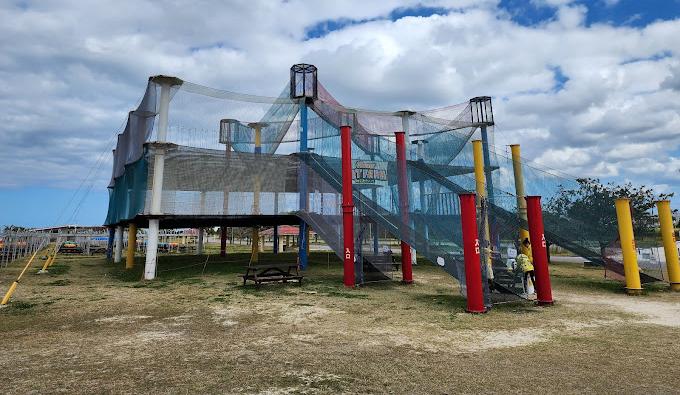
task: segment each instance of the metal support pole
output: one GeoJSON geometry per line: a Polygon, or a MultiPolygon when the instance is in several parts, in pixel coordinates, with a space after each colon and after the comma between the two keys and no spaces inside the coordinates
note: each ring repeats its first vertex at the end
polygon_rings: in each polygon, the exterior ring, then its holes
{"type": "Polygon", "coordinates": [[[544,232],[544,227],[540,200],[541,196],[526,196],[527,208],[527,213],[532,252],[533,252],[533,263],[535,270],[537,301],[539,305],[551,305],[555,302],[552,297],[551,284],[548,263],[546,243],[544,232]]]}
{"type": "Polygon", "coordinates": [[[126,264],[125,269],[131,269],[134,267],[134,263],[136,248],[136,239],[137,227],[135,223],[130,223],[128,229],[128,242],[126,258],[126,264]]]}
{"type": "Polygon", "coordinates": [[[476,199],[475,194],[459,194],[461,210],[461,220],[464,254],[465,278],[467,305],[466,311],[470,313],[484,313],[487,311],[484,304],[483,289],[480,259],[480,245],[478,234],[476,208],[476,199]]]}
{"type": "Polygon", "coordinates": [[[146,257],[144,273],[144,280],[153,280],[156,275],[156,266],[159,231],[159,219],[149,219],[147,239],[146,257]]]}
{"type": "Polygon", "coordinates": [[[637,255],[634,236],[629,199],[625,198],[618,198],[615,203],[620,241],[623,257],[624,270],[626,285],[626,292],[630,295],[638,295],[642,293],[642,290],[637,259],[637,255]]]}
{"type": "Polygon", "coordinates": [[[667,268],[671,290],[678,292],[680,291],[680,266],[677,246],[676,245],[676,241],[672,214],[670,206],[670,201],[666,200],[656,202],[658,211],[661,233],[663,242],[667,268]]]}
{"type": "Polygon", "coordinates": [[[221,225],[220,230],[220,256],[225,258],[226,254],[226,248],[227,234],[226,227],[221,225]]]}
{"type": "MultiPolygon", "coordinates": [[[[308,225],[305,221],[301,220],[299,230],[298,251],[299,263],[300,269],[305,270],[308,264],[308,252],[307,248],[308,238],[308,225]]],[[[308,152],[308,111],[306,102],[302,99],[300,106],[300,122],[301,126],[300,137],[300,152],[304,154],[308,152]]],[[[299,201],[300,211],[304,212],[308,209],[307,176],[307,168],[305,164],[301,164],[299,176],[299,201]]]]}
{"type": "Polygon", "coordinates": [[[402,239],[410,232],[409,221],[409,203],[406,159],[405,132],[396,132],[396,160],[398,176],[399,208],[401,216],[401,236],[402,274],[404,283],[409,284],[413,282],[412,269],[412,260],[411,249],[408,243],[402,239]]]}
{"type": "MultiPolygon", "coordinates": [[[[176,85],[181,85],[182,81],[174,77],[158,76],[152,79],[160,85],[160,95],[158,115],[157,142],[162,143],[166,142],[171,88],[176,85]]],[[[156,216],[161,214],[162,202],[165,148],[156,148],[156,152],[154,158],[150,214],[156,216]]],[[[157,218],[149,219],[144,276],[145,280],[151,280],[155,278],[157,261],[157,254],[160,224],[157,218]]]]}
{"type": "Polygon", "coordinates": [[[354,287],[355,283],[354,262],[355,258],[354,243],[354,223],[353,210],[354,212],[352,181],[351,137],[351,127],[347,126],[341,126],[341,151],[342,161],[341,165],[342,177],[342,200],[343,222],[343,244],[344,248],[343,261],[343,282],[346,287],[354,287]]]}
{"type": "Polygon", "coordinates": [[[123,237],[123,229],[121,225],[116,226],[115,230],[114,253],[114,263],[120,263],[122,259],[123,237]]]}
{"type": "Polygon", "coordinates": [[[114,240],[115,232],[115,228],[109,226],[108,231],[109,229],[109,234],[107,246],[107,252],[106,254],[107,260],[111,261],[113,254],[114,240]]]}
{"type": "Polygon", "coordinates": [[[273,228],[273,252],[274,254],[278,254],[279,252],[279,243],[278,226],[275,225],[273,228]]]}
{"type": "MultiPolygon", "coordinates": [[[[426,242],[426,249],[429,248],[429,231],[428,220],[426,216],[427,211],[426,206],[427,205],[425,197],[425,182],[421,179],[418,181],[419,195],[420,214],[423,227],[424,235],[426,242]]],[[[427,140],[417,140],[413,142],[417,144],[417,160],[424,163],[424,150],[427,140]]],[[[427,256],[427,250],[426,253],[427,256]]]]}
{"type": "MultiPolygon", "coordinates": [[[[510,145],[513,164],[514,179],[518,214],[520,220],[527,221],[527,207],[526,205],[524,183],[521,160],[520,149],[520,145],[510,145]]],[[[529,239],[529,233],[527,229],[520,228],[519,233],[519,239],[521,252],[526,255],[532,260],[531,248],[523,242],[529,239]]]]}
{"type": "Polygon", "coordinates": [[[203,254],[204,234],[205,233],[204,228],[199,228],[198,231],[197,244],[196,253],[197,255],[201,255],[203,254]]]}

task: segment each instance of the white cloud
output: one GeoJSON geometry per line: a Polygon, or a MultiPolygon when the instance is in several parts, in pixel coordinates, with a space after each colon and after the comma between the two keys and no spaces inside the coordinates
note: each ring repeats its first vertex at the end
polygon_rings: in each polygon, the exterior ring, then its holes
{"type": "MultiPolygon", "coordinates": [[[[521,142],[524,156],[539,164],[580,175],[630,178],[645,183],[678,185],[655,173],[662,158],[670,158],[663,171],[677,170],[680,141],[680,57],[680,20],[656,22],[642,29],[604,24],[583,25],[587,9],[564,0],[544,0],[540,3],[558,10],[553,21],[531,27],[517,25],[496,7],[497,1],[430,1],[424,5],[457,8],[446,16],[407,17],[394,22],[383,18],[396,8],[419,5],[419,1],[381,1],[325,2],[312,6],[304,1],[272,2],[196,2],[189,6],[174,2],[124,1],[99,2],[94,6],[66,0],[30,3],[24,8],[10,1],[0,4],[0,82],[0,165],[9,170],[0,181],[0,186],[38,184],[73,187],[108,148],[107,142],[139,98],[149,75],[170,74],[210,86],[249,93],[276,95],[287,81],[289,65],[303,60],[318,65],[321,80],[343,101],[353,106],[388,109],[440,107],[480,95],[494,95],[499,144],[521,142]],[[344,19],[374,21],[352,25],[317,39],[305,40],[306,29],[322,21],[344,19]],[[562,87],[557,84],[556,68],[569,79],[562,87]]],[[[100,178],[103,189],[110,171],[108,162],[100,178]]]]}

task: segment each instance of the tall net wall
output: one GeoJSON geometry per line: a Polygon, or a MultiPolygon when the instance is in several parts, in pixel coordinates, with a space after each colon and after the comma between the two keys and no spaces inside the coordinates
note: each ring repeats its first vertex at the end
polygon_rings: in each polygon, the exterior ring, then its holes
{"type": "MultiPolygon", "coordinates": [[[[358,263],[387,268],[379,235],[387,235],[408,242],[422,255],[458,279],[464,285],[459,194],[475,191],[474,164],[471,139],[480,138],[480,125],[473,122],[471,106],[467,103],[421,112],[382,112],[348,108],[339,103],[321,83],[313,99],[291,99],[289,84],[275,97],[254,96],[209,88],[186,82],[172,89],[167,132],[164,142],[160,143],[155,117],[158,111],[159,86],[150,80],[140,106],[131,113],[115,150],[107,224],[112,225],[150,214],[150,199],[155,169],[154,157],[161,152],[165,157],[161,211],[163,215],[181,218],[202,218],[226,216],[297,216],[306,222],[341,256],[342,250],[340,125],[352,125],[352,153],[355,169],[368,166],[365,171],[382,172],[384,176],[367,181],[358,176],[354,181],[355,229],[358,263]],[[399,199],[395,131],[408,131],[407,159],[408,207],[403,211],[399,199]],[[307,151],[301,152],[302,124],[306,124],[307,151]]],[[[488,127],[487,199],[482,202],[479,213],[480,235],[489,234],[488,246],[482,250],[484,278],[496,281],[487,292],[488,297],[493,290],[518,294],[524,291],[520,276],[509,263],[508,251],[517,247],[519,230],[528,226],[519,216],[514,188],[513,165],[510,156],[493,146],[493,127],[488,127]]],[[[558,198],[562,190],[578,187],[573,179],[523,162],[526,193],[543,197],[546,235],[550,241],[586,258],[618,269],[621,265],[614,253],[602,255],[603,249],[616,239],[615,229],[607,224],[579,222],[559,210],[558,198]]]]}

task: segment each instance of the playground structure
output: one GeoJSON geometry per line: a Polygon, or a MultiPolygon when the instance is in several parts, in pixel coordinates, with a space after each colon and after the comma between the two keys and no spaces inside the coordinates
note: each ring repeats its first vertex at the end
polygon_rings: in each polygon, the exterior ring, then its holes
{"type": "MultiPolygon", "coordinates": [[[[291,68],[289,82],[278,97],[256,96],[208,88],[168,76],[151,77],[140,105],[130,115],[115,149],[107,220],[115,261],[122,261],[123,231],[128,226],[128,244],[135,245],[136,228],[148,227],[144,276],[149,281],[156,276],[159,229],[222,227],[222,253],[225,254],[226,227],[252,227],[255,241],[260,227],[273,227],[274,240],[280,225],[299,225],[298,260],[301,270],[306,269],[310,226],[344,262],[344,283],[348,286],[364,283],[366,269],[379,270],[384,267],[378,235],[388,233],[401,242],[402,281],[412,283],[411,261],[412,248],[461,282],[461,292],[470,299],[467,281],[481,282],[484,302],[470,310],[481,310],[503,295],[524,295],[524,283],[508,266],[511,251],[519,249],[532,256],[537,267],[539,303],[551,304],[547,261],[544,257],[547,243],[557,245],[622,275],[632,266],[614,254],[606,255],[602,240],[614,242],[616,234],[548,210],[541,212],[541,199],[547,202],[577,182],[548,170],[531,166],[520,155],[519,146],[512,146],[510,155],[493,145],[494,118],[491,97],[475,97],[463,103],[433,110],[371,111],[344,106],[319,82],[315,66],[300,63],[291,68]],[[469,205],[469,193],[475,193],[475,205],[469,205]],[[531,250],[518,241],[530,239],[531,250]]],[[[642,271],[642,281],[656,281],[659,276],[642,271]]],[[[258,248],[254,242],[251,262],[257,262],[258,248]]],[[[128,256],[128,267],[135,262],[128,256]]]]}

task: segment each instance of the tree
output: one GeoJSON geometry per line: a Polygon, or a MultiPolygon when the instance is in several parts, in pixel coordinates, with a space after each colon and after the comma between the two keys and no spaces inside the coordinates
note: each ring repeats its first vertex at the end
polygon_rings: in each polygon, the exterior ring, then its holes
{"type": "MultiPolygon", "coordinates": [[[[633,222],[634,232],[640,236],[652,233],[658,228],[658,219],[653,211],[656,201],[672,198],[673,194],[656,194],[651,188],[644,186],[635,187],[630,183],[618,185],[612,183],[602,184],[599,179],[591,178],[577,178],[578,187],[570,189],[560,185],[558,193],[549,200],[546,206],[546,215],[549,221],[571,221],[583,225],[578,227],[581,237],[599,241],[601,245],[605,245],[615,239],[617,232],[617,220],[614,202],[617,198],[626,197],[630,199],[631,211],[633,222]]],[[[678,214],[676,209],[673,214],[678,214]]]]}
{"type": "Polygon", "coordinates": [[[3,227],[3,232],[19,232],[28,231],[29,229],[25,227],[14,225],[7,225],[3,227]]]}

